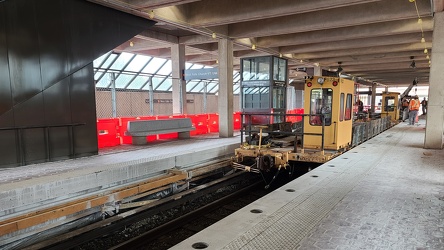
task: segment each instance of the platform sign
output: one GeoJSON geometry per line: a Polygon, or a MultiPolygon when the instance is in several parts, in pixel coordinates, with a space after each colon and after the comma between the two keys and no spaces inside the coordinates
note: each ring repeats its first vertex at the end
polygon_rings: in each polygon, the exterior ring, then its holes
{"type": "Polygon", "coordinates": [[[217,79],[218,77],[218,68],[206,68],[202,69],[193,69],[185,70],[183,76],[184,80],[193,80],[200,79],[198,80],[211,79],[217,79]]]}

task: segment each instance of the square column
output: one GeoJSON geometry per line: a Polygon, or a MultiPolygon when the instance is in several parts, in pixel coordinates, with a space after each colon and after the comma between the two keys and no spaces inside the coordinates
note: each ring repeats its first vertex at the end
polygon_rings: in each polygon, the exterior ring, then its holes
{"type": "Polygon", "coordinates": [[[173,110],[173,114],[187,114],[187,107],[186,86],[186,82],[183,78],[182,74],[185,69],[185,45],[181,44],[176,44],[171,47],[172,74],[172,88],[173,110]]]}
{"type": "Polygon", "coordinates": [[[432,48],[429,87],[429,96],[428,100],[426,129],[424,143],[424,148],[433,149],[443,149],[444,116],[444,72],[442,69],[442,65],[444,65],[444,12],[435,13],[434,20],[434,27],[432,48]]]}
{"type": "Polygon", "coordinates": [[[219,78],[218,106],[219,120],[219,137],[224,138],[233,136],[233,42],[228,39],[220,39],[218,43],[219,78]]]}

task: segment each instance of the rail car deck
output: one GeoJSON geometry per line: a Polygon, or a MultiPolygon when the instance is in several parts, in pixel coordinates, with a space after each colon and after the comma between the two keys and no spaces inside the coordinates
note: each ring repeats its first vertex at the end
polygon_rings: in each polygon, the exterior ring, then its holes
{"type": "Polygon", "coordinates": [[[193,243],[201,247],[207,245],[206,249],[367,249],[444,249],[444,209],[444,168],[442,162],[444,151],[423,149],[425,122],[421,119],[419,126],[409,126],[406,122],[399,124],[280,188],[269,195],[251,204],[177,245],[171,249],[193,249],[193,243]]]}

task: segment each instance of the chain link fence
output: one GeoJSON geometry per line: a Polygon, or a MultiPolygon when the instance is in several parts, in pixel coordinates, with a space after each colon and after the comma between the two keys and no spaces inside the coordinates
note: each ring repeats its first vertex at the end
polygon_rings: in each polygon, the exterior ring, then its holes
{"type": "MultiPolygon", "coordinates": [[[[106,89],[96,88],[96,111],[98,119],[116,117],[132,117],[158,115],[173,115],[173,107],[172,92],[154,92],[152,101],[150,103],[150,95],[149,91],[139,90],[135,90],[115,89],[115,99],[113,96],[113,91],[110,89],[106,89]],[[153,107],[149,106],[152,102],[153,107]]],[[[196,93],[191,94],[187,94],[187,114],[218,113],[218,96],[213,94],[206,94],[206,106],[204,99],[204,94],[196,93]]],[[[239,111],[239,96],[234,94],[233,107],[234,111],[239,111]]]]}

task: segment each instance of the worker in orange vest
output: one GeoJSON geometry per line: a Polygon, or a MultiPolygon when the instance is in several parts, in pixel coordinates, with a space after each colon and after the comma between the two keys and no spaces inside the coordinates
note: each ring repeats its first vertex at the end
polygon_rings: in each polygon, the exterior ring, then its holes
{"type": "Polygon", "coordinates": [[[420,106],[420,102],[417,95],[415,95],[413,99],[410,101],[409,106],[409,125],[414,125],[416,119],[420,106]]]}

